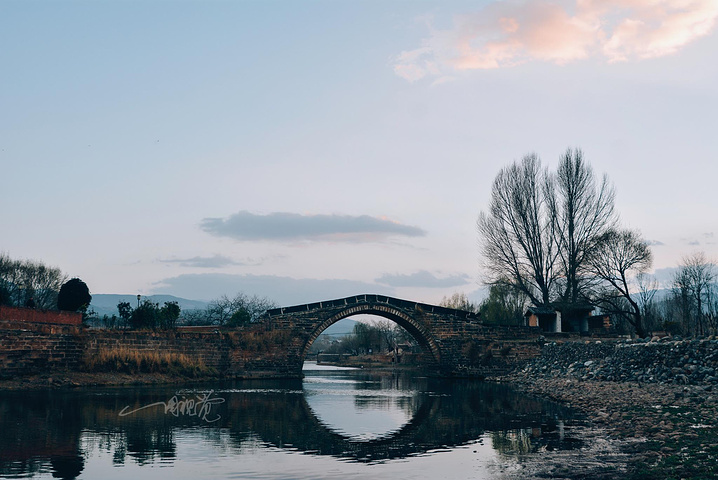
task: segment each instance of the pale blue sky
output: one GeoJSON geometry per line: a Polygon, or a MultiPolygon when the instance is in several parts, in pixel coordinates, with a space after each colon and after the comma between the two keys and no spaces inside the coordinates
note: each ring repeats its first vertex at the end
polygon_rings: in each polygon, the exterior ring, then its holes
{"type": "Polygon", "coordinates": [[[432,303],[456,291],[475,291],[481,282],[475,220],[486,206],[493,178],[501,167],[533,150],[550,166],[567,147],[581,147],[598,173],[607,173],[616,186],[622,223],[663,244],[654,246],[655,268],[674,267],[682,256],[700,250],[718,258],[714,235],[718,232],[716,182],[718,175],[718,39],[715,32],[718,4],[715,0],[634,2],[629,10],[614,0],[479,2],[386,1],[266,2],[114,1],[78,2],[2,1],[0,7],[0,249],[14,258],[37,258],[85,280],[93,293],[168,293],[202,300],[242,290],[276,298],[280,302],[311,301],[358,293],[383,293],[432,303]]]}

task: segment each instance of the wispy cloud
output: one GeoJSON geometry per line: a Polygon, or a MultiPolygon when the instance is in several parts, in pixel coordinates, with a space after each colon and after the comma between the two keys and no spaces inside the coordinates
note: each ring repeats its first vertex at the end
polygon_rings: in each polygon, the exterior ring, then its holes
{"type": "Polygon", "coordinates": [[[541,1],[495,1],[479,11],[455,16],[453,28],[448,30],[435,29],[429,22],[430,36],[424,40],[419,48],[402,52],[395,58],[394,69],[396,74],[412,82],[428,76],[437,77],[442,81],[459,71],[508,67],[531,61],[540,61],[562,64],[591,57],[601,57],[612,63],[665,56],[676,52],[694,40],[710,33],[718,18],[718,2],[714,0],[557,0],[541,1]]]}
{"type": "Polygon", "coordinates": [[[370,242],[383,241],[389,237],[398,236],[418,237],[427,234],[424,230],[414,226],[405,225],[388,219],[364,215],[360,216],[340,215],[304,215],[293,213],[276,212],[265,215],[254,214],[244,210],[225,218],[204,218],[199,226],[206,232],[216,236],[227,237],[242,241],[259,241],[263,240],[282,241],[319,241],[342,242],[370,242]]]}
{"type": "Polygon", "coordinates": [[[658,240],[647,240],[647,244],[650,246],[663,246],[664,244],[664,243],[658,240]]]}
{"type": "Polygon", "coordinates": [[[202,268],[222,268],[230,266],[253,266],[260,265],[263,261],[249,259],[242,261],[237,261],[229,257],[217,254],[213,256],[204,257],[199,256],[188,258],[178,258],[158,259],[162,263],[172,263],[187,267],[202,268]]]}
{"type": "Polygon", "coordinates": [[[385,274],[375,280],[378,283],[395,287],[417,287],[440,288],[450,287],[464,285],[471,281],[470,277],[465,274],[459,274],[446,277],[440,278],[425,270],[423,270],[410,274],[385,274]]]}

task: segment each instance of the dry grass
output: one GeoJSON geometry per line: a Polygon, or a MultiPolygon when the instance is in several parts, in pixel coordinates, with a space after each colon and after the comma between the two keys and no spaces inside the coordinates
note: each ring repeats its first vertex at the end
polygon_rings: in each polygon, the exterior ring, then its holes
{"type": "Polygon", "coordinates": [[[126,348],[114,348],[109,350],[103,350],[94,355],[86,354],[84,361],[85,369],[90,372],[116,372],[133,374],[138,373],[164,373],[181,375],[191,377],[216,374],[215,370],[206,366],[201,359],[192,358],[187,355],[168,352],[160,352],[152,350],[143,351],[133,350],[126,348]]]}
{"type": "Polygon", "coordinates": [[[272,331],[250,331],[242,332],[234,341],[235,346],[239,347],[242,351],[256,353],[263,353],[275,351],[284,348],[291,342],[292,338],[289,332],[281,330],[274,330],[272,331]]]}

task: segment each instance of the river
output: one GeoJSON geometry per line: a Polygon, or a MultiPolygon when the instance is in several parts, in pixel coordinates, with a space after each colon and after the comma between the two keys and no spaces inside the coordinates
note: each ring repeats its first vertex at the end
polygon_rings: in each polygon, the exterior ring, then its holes
{"type": "Polygon", "coordinates": [[[506,386],[470,380],[444,380],[422,377],[416,373],[370,372],[306,364],[304,380],[275,380],[222,382],[186,388],[149,386],[0,392],[0,478],[161,479],[425,479],[493,479],[517,469],[524,456],[544,452],[576,449],[582,443],[572,431],[584,422],[565,407],[521,395],[506,386]]]}

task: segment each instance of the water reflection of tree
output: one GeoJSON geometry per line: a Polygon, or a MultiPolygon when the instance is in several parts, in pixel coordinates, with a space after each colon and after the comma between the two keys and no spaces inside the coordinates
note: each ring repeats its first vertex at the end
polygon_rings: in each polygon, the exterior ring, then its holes
{"type": "Polygon", "coordinates": [[[509,456],[523,455],[534,452],[534,449],[531,440],[531,436],[526,430],[522,429],[521,430],[501,431],[491,433],[492,447],[498,452],[509,456]]]}
{"type": "Polygon", "coordinates": [[[421,401],[420,397],[412,396],[406,396],[387,395],[383,396],[356,396],[354,400],[354,404],[356,408],[361,410],[378,409],[389,411],[394,410],[400,410],[410,417],[417,411],[421,401]]]}
{"type": "Polygon", "coordinates": [[[136,464],[143,465],[151,463],[158,459],[164,461],[173,460],[176,456],[175,428],[182,423],[173,416],[165,414],[163,406],[138,411],[126,417],[119,417],[117,413],[127,406],[132,409],[158,402],[166,401],[175,393],[171,390],[160,389],[152,393],[142,393],[142,388],[121,396],[113,395],[102,395],[93,402],[84,403],[82,413],[85,424],[95,426],[96,431],[85,436],[85,441],[100,449],[112,454],[114,465],[123,465],[129,456],[136,464]]]}
{"type": "Polygon", "coordinates": [[[14,392],[6,393],[0,402],[0,420],[2,420],[2,433],[0,437],[0,475],[15,475],[51,471],[55,478],[73,479],[78,476],[85,466],[80,446],[81,430],[81,422],[78,404],[60,392],[48,391],[29,395],[23,392],[14,392]]]}
{"type": "Polygon", "coordinates": [[[500,453],[510,456],[519,456],[542,451],[571,450],[583,446],[583,441],[566,434],[565,426],[563,421],[549,418],[542,425],[529,428],[492,432],[491,436],[494,448],[500,453]]]}

